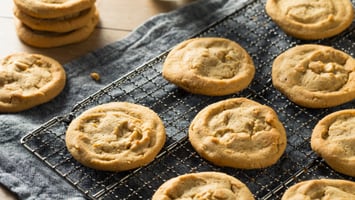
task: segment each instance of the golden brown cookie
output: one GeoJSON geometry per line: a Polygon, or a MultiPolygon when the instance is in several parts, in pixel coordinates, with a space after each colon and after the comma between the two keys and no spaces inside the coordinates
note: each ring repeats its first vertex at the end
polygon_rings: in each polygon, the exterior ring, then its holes
{"type": "Polygon", "coordinates": [[[218,96],[230,94],[238,92],[246,88],[251,82],[254,76],[255,68],[252,60],[248,53],[238,44],[230,40],[223,38],[193,38],[183,42],[174,47],[169,53],[164,63],[162,73],[164,78],[189,92],[203,95],[218,96]]]}
{"type": "Polygon", "coordinates": [[[72,15],[89,8],[93,7],[95,3],[95,0],[13,0],[18,9],[30,16],[37,18],[44,18],[44,19],[64,17],[71,17],[72,15]]]}
{"type": "Polygon", "coordinates": [[[162,184],[154,194],[151,200],[161,200],[184,199],[192,199],[229,200],[252,200],[254,199],[253,195],[250,191],[246,185],[236,178],[227,174],[219,172],[200,172],[198,173],[192,173],[178,176],[169,180],[162,184]]]}
{"type": "Polygon", "coordinates": [[[215,103],[208,106],[201,110],[194,118],[189,128],[189,139],[193,147],[202,157],[219,166],[224,166],[245,169],[251,169],[267,167],[276,163],[283,153],[286,147],[287,142],[285,130],[277,115],[273,109],[269,107],[245,98],[232,98],[215,103]]]}
{"type": "Polygon", "coordinates": [[[286,33],[297,38],[308,40],[326,38],[337,35],[351,25],[354,17],[354,13],[352,4],[350,0],[296,0],[267,0],[266,6],[265,8],[267,13],[276,24],[286,33]]]}
{"type": "Polygon", "coordinates": [[[309,180],[298,183],[288,188],[282,197],[282,200],[314,200],[318,199],[321,200],[350,200],[355,199],[355,183],[351,181],[338,179],[312,179],[314,180],[309,180]]]}
{"type": "Polygon", "coordinates": [[[125,102],[111,102],[88,109],[72,121],[68,127],[65,140],[67,148],[73,157],[79,162],[85,166],[99,170],[110,171],[124,171],[140,167],[148,164],[153,161],[155,157],[165,144],[166,135],[164,125],[160,118],[153,110],[141,105],[125,102]]]}
{"type": "Polygon", "coordinates": [[[274,61],[272,67],[272,81],[275,88],[277,89],[295,103],[301,106],[312,108],[323,108],[335,106],[351,101],[355,98],[355,59],[349,55],[339,50],[337,50],[331,47],[313,44],[309,44],[305,45],[299,45],[287,50],[279,55],[274,61]]]}
{"type": "Polygon", "coordinates": [[[355,177],[355,109],[347,109],[332,113],[326,116],[317,123],[313,130],[311,140],[311,146],[314,151],[321,156],[330,167],[339,172],[347,175],[355,177]]]}
{"type": "Polygon", "coordinates": [[[99,20],[98,12],[96,12],[91,18],[89,22],[83,27],[69,32],[59,33],[47,31],[40,31],[31,29],[18,20],[16,22],[16,30],[19,37],[23,42],[34,47],[47,48],[57,47],[66,45],[80,42],[87,39],[91,35],[95,28],[99,20]]]}
{"type": "Polygon", "coordinates": [[[58,95],[64,88],[66,80],[66,75],[62,65],[55,60],[46,56],[38,54],[16,53],[8,56],[0,60],[1,64],[0,69],[0,112],[17,112],[25,110],[49,101],[58,95]]]}
{"type": "Polygon", "coordinates": [[[15,6],[14,9],[14,14],[20,21],[31,29],[41,31],[47,31],[60,33],[67,32],[81,28],[87,25],[90,21],[94,15],[96,11],[96,7],[94,6],[85,10],[81,11],[76,15],[69,18],[62,18],[64,17],[47,19],[41,18],[36,18],[26,14],[19,9],[15,6]]]}

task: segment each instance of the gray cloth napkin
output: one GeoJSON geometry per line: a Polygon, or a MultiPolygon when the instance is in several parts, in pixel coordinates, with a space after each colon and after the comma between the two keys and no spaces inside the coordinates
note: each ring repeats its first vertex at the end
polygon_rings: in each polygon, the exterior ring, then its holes
{"type": "Polygon", "coordinates": [[[201,0],[172,12],[155,16],[137,28],[134,32],[124,39],[116,42],[64,65],[67,75],[67,83],[63,92],[56,98],[50,102],[26,111],[14,114],[0,114],[0,183],[15,193],[21,199],[82,199],[83,195],[64,180],[41,161],[24,148],[20,143],[20,139],[25,135],[50,119],[69,112],[75,104],[101,88],[151,59],[168,50],[179,42],[191,37],[213,22],[230,14],[245,4],[247,0],[201,0]],[[93,81],[89,76],[92,71],[98,72],[102,77],[100,82],[93,81]]]}

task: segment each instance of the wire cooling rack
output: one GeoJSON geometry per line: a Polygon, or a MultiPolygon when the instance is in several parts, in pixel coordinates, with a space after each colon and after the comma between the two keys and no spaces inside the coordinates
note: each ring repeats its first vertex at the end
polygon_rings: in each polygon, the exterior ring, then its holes
{"type": "MultiPolygon", "coordinates": [[[[273,88],[271,80],[271,67],[273,59],[279,54],[293,46],[305,42],[285,35],[269,18],[264,11],[265,1],[253,1],[231,15],[205,29],[195,37],[215,36],[228,38],[237,42],[249,52],[253,59],[256,66],[256,74],[254,80],[248,88],[234,95],[219,97],[211,97],[189,94],[163,79],[161,75],[162,64],[166,56],[167,52],[152,60],[102,89],[76,105],[68,115],[58,116],[22,138],[21,143],[41,160],[90,199],[150,199],[154,192],[162,183],[171,178],[185,173],[207,171],[217,171],[224,172],[239,179],[247,185],[257,199],[280,199],[284,191],[290,186],[302,180],[321,178],[336,178],[354,180],[354,178],[337,173],[327,166],[310,148],[310,138],[312,129],[318,121],[326,115],[337,110],[355,107],[354,102],[328,109],[305,109],[294,104],[273,88]],[[147,166],[131,171],[115,173],[99,171],[87,168],[75,161],[66,149],[64,140],[66,128],[73,119],[89,108],[104,103],[113,101],[126,101],[144,105],[149,107],[159,114],[165,124],[168,136],[165,147],[153,162],[147,166]],[[275,165],[264,169],[250,170],[242,170],[218,167],[201,158],[194,150],[187,139],[187,131],[191,120],[201,109],[210,104],[231,97],[246,97],[267,105],[275,109],[287,132],[288,142],[285,153],[275,165]]],[[[350,28],[338,36],[324,40],[310,41],[319,44],[329,45],[342,50],[354,56],[355,42],[355,29],[354,22],[350,28]]]]}

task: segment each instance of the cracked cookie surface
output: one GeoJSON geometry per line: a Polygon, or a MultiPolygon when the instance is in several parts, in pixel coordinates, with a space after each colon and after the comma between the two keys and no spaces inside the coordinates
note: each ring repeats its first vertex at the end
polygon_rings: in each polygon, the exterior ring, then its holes
{"type": "Polygon", "coordinates": [[[351,181],[338,179],[314,179],[300,182],[294,185],[287,189],[283,195],[281,200],[304,199],[309,199],[328,200],[333,199],[344,200],[355,199],[355,183],[351,181]]]}
{"type": "Polygon", "coordinates": [[[272,67],[272,81],[275,88],[277,89],[295,103],[302,106],[312,108],[323,108],[335,106],[351,101],[355,98],[355,59],[349,55],[339,50],[327,46],[312,44],[306,44],[293,47],[280,54],[274,61],[272,67]]]}
{"type": "Polygon", "coordinates": [[[66,75],[62,65],[55,60],[46,56],[38,54],[16,53],[8,56],[1,60],[0,73],[0,112],[19,112],[49,101],[58,95],[64,88],[66,80],[66,75]]]}
{"type": "Polygon", "coordinates": [[[252,194],[245,184],[239,180],[227,174],[219,172],[201,172],[197,173],[193,173],[181,175],[177,177],[171,179],[162,184],[155,193],[152,198],[152,200],[160,200],[187,199],[191,199],[230,200],[253,200],[254,198],[252,194]]]}
{"type": "Polygon", "coordinates": [[[313,150],[317,153],[335,170],[341,173],[351,176],[355,177],[355,113],[355,109],[347,109],[334,112],[326,116],[319,121],[314,128],[312,133],[311,142],[311,146],[313,150]]]}
{"type": "Polygon", "coordinates": [[[74,158],[85,166],[100,170],[111,171],[124,171],[140,167],[149,164],[159,152],[165,143],[166,136],[163,123],[157,114],[152,110],[147,107],[141,105],[125,102],[111,102],[91,108],[81,114],[71,122],[66,132],[66,142],[67,148],[74,158]]]}
{"type": "Polygon", "coordinates": [[[257,102],[244,98],[232,98],[215,103],[208,106],[201,110],[194,118],[189,128],[189,140],[196,151],[203,157],[216,165],[223,166],[246,169],[264,168],[276,163],[283,153],[286,147],[287,142],[285,129],[272,108],[262,105],[257,102]]]}
{"type": "Polygon", "coordinates": [[[296,1],[292,0],[268,0],[265,7],[267,13],[276,24],[278,24],[281,29],[288,34],[297,38],[310,40],[326,38],[337,35],[351,25],[354,17],[354,13],[352,4],[350,0],[300,0],[296,1]]]}
{"type": "Polygon", "coordinates": [[[205,38],[195,38],[184,41],[173,48],[169,53],[163,65],[162,75],[167,80],[189,92],[199,94],[213,96],[218,96],[230,94],[238,92],[246,88],[251,82],[254,77],[255,69],[253,62],[249,54],[237,43],[228,39],[213,37],[207,37],[205,38]]]}

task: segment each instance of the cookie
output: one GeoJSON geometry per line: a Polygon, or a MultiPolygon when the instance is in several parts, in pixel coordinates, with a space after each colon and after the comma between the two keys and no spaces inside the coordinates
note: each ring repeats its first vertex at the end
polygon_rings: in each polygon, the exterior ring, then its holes
{"type": "Polygon", "coordinates": [[[272,67],[272,82],[275,88],[277,89],[295,103],[301,106],[311,108],[324,108],[336,106],[353,100],[355,97],[355,59],[349,55],[341,51],[331,47],[313,44],[306,44],[293,47],[280,54],[274,61],[272,67]]]}
{"type": "Polygon", "coordinates": [[[348,109],[339,111],[330,114],[321,119],[316,125],[313,130],[311,140],[311,146],[314,151],[321,156],[330,167],[336,171],[351,176],[355,177],[355,119],[355,109],[348,109]]]}
{"type": "Polygon", "coordinates": [[[75,14],[92,7],[95,5],[95,0],[14,0],[14,3],[17,8],[28,15],[37,18],[44,18],[44,19],[64,17],[71,18],[73,14],[75,14]]]}
{"type": "Polygon", "coordinates": [[[338,179],[314,179],[300,182],[294,185],[287,189],[283,195],[281,200],[302,199],[329,199],[346,200],[355,199],[355,183],[351,181],[338,179]]]}
{"type": "Polygon", "coordinates": [[[183,175],[178,176],[169,180],[162,184],[154,194],[151,200],[186,199],[206,199],[241,200],[252,200],[254,199],[253,195],[250,191],[246,185],[236,178],[227,174],[219,172],[200,172],[198,173],[191,173],[183,175]]]}
{"type": "Polygon", "coordinates": [[[147,107],[141,105],[125,102],[111,102],[94,107],[87,110],[73,120],[69,125],[66,132],[65,140],[67,148],[73,157],[75,159],[83,165],[94,169],[108,171],[124,171],[140,167],[148,164],[153,161],[155,157],[165,144],[166,136],[164,125],[158,115],[152,110],[147,107]]]}
{"type": "Polygon", "coordinates": [[[300,1],[290,0],[267,0],[265,8],[267,13],[274,22],[286,33],[297,38],[307,40],[321,39],[334,36],[340,33],[350,26],[354,18],[354,13],[352,4],[350,0],[324,0],[320,1],[316,0],[304,0],[300,1]]]}
{"type": "Polygon", "coordinates": [[[1,65],[0,68],[0,112],[17,112],[22,111],[47,102],[57,96],[64,88],[66,80],[66,74],[61,64],[52,58],[38,54],[16,53],[7,56],[0,60],[1,65]]]}
{"type": "Polygon", "coordinates": [[[262,168],[270,166],[277,162],[285,150],[287,142],[285,130],[277,115],[273,109],[267,106],[259,104],[258,102],[244,98],[233,98],[214,103],[206,107],[199,112],[192,121],[189,128],[189,139],[193,147],[202,157],[216,165],[244,169],[251,169],[262,168]]]}
{"type": "Polygon", "coordinates": [[[218,38],[210,37],[208,38],[195,38],[187,40],[177,45],[169,52],[163,65],[162,74],[165,79],[169,81],[191,93],[213,96],[220,96],[238,92],[246,88],[251,82],[255,73],[255,68],[252,60],[248,53],[238,44],[233,41],[223,38],[218,38]]]}
{"type": "Polygon", "coordinates": [[[25,25],[19,20],[16,21],[16,30],[19,38],[25,43],[34,47],[47,48],[57,47],[66,45],[80,42],[85,40],[91,35],[95,28],[99,20],[98,12],[96,12],[91,18],[89,22],[83,27],[69,32],[59,33],[47,31],[42,31],[34,30],[25,25]]]}
{"type": "Polygon", "coordinates": [[[14,15],[24,24],[31,29],[36,30],[43,31],[47,31],[60,33],[67,32],[81,28],[87,25],[90,21],[94,15],[96,11],[96,7],[94,6],[90,8],[84,10],[69,18],[50,18],[52,19],[37,18],[30,16],[23,12],[15,6],[14,9],[14,15]]]}

